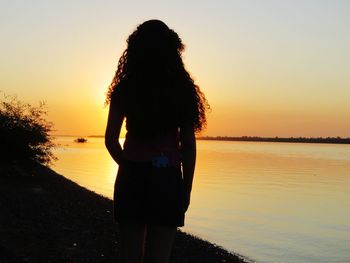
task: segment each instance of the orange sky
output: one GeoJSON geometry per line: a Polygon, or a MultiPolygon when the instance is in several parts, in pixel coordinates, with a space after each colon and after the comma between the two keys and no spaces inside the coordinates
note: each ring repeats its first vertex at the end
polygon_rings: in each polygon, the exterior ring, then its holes
{"type": "Polygon", "coordinates": [[[189,70],[206,95],[212,108],[208,121],[208,128],[202,135],[220,136],[350,136],[350,107],[348,101],[350,97],[350,80],[347,75],[350,71],[350,36],[348,32],[350,25],[350,3],[343,1],[243,1],[171,1],[155,1],[151,6],[143,1],[133,1],[126,3],[115,1],[60,1],[54,2],[37,0],[19,5],[16,0],[3,4],[0,13],[0,28],[2,33],[0,76],[1,90],[8,94],[16,94],[22,100],[35,105],[42,100],[46,101],[49,113],[48,119],[55,123],[55,134],[66,134],[83,136],[95,134],[104,134],[108,108],[104,108],[104,95],[115,71],[118,59],[126,45],[125,40],[138,24],[148,19],[155,18],[161,19],[178,32],[186,45],[184,60],[189,70]]]}

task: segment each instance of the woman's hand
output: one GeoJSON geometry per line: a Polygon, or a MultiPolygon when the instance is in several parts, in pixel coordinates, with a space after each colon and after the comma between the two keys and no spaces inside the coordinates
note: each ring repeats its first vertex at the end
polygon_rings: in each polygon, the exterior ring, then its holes
{"type": "Polygon", "coordinates": [[[184,190],[182,193],[183,197],[182,195],[183,200],[182,198],[183,202],[183,209],[185,213],[187,211],[190,204],[190,200],[191,192],[184,190]]]}
{"type": "Polygon", "coordinates": [[[181,127],[180,130],[181,149],[181,153],[183,158],[182,160],[183,182],[183,201],[184,211],[186,212],[189,206],[190,202],[190,198],[193,180],[195,167],[196,157],[196,143],[194,131],[193,127],[189,126],[185,127],[181,127]]]}

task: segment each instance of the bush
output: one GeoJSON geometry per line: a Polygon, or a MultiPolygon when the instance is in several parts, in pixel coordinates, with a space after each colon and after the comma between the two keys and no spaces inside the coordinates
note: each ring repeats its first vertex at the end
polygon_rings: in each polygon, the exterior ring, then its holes
{"type": "Polygon", "coordinates": [[[10,165],[19,164],[27,167],[28,165],[32,167],[37,164],[40,164],[49,166],[53,161],[58,159],[54,156],[51,149],[57,145],[52,142],[52,138],[48,133],[52,131],[53,123],[46,121],[44,117],[47,113],[44,102],[40,102],[38,107],[31,106],[30,104],[19,101],[16,96],[9,96],[4,94],[0,91],[1,98],[0,109],[0,164],[10,165]]]}

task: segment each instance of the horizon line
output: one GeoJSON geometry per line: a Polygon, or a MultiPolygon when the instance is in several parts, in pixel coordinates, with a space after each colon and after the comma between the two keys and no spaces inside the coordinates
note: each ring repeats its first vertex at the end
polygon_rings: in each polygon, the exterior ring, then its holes
{"type": "MultiPolygon", "coordinates": [[[[346,139],[350,139],[350,134],[349,137],[335,136],[277,136],[279,135],[271,136],[260,136],[254,135],[250,136],[246,135],[236,136],[218,135],[212,136],[214,135],[208,135],[202,136],[204,135],[199,135],[195,137],[198,138],[281,138],[279,139],[288,138],[313,138],[318,139],[322,138],[326,139],[329,138],[346,139]]],[[[105,135],[79,135],[61,134],[50,135],[52,136],[73,137],[105,137],[105,135]]],[[[120,138],[124,138],[125,136],[124,137],[120,137],[120,138]]]]}

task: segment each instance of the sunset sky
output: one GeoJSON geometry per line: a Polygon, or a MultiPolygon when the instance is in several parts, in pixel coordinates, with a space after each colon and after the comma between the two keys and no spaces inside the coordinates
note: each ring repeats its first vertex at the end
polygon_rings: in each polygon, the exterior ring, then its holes
{"type": "Polygon", "coordinates": [[[30,1],[0,0],[0,28],[1,32],[0,51],[0,89],[7,94],[17,95],[20,100],[36,105],[41,101],[46,101],[48,112],[47,118],[55,124],[55,134],[66,134],[82,136],[104,134],[108,110],[104,105],[104,95],[115,72],[118,60],[126,45],[125,40],[137,25],[148,19],[161,19],[179,34],[186,46],[184,61],[188,70],[207,97],[212,109],[208,119],[208,126],[203,135],[220,136],[335,136],[350,137],[350,1],[332,0],[268,0],[166,1],[150,1],[34,0],[30,1]]]}

